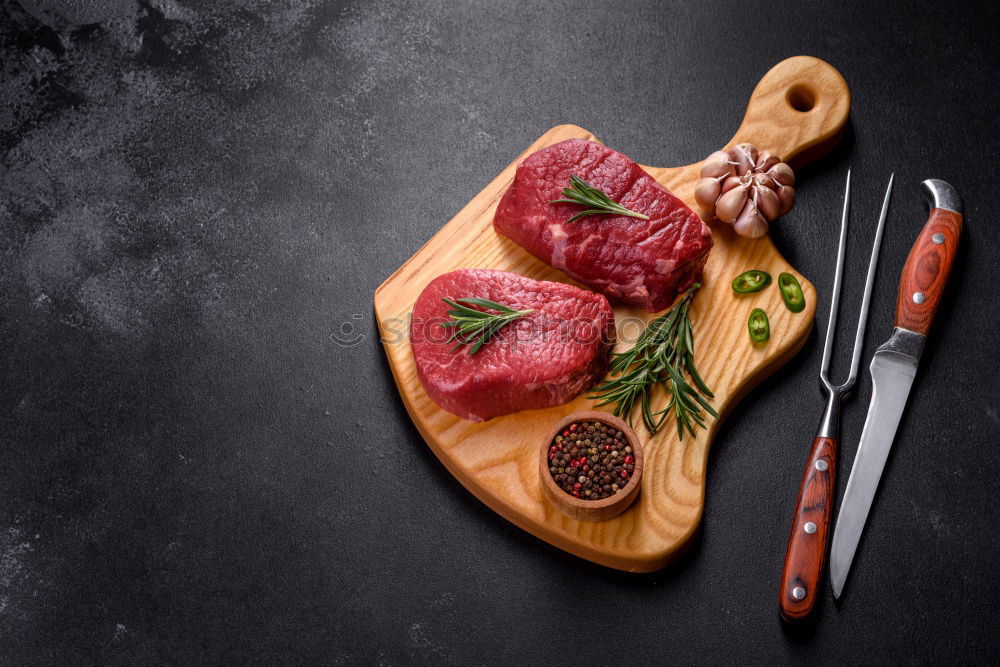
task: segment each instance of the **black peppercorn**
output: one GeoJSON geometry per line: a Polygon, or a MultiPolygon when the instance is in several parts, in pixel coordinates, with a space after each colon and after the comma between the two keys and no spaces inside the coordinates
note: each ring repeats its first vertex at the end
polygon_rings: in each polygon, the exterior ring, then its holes
{"type": "Polygon", "coordinates": [[[594,420],[589,422],[584,421],[572,423],[553,439],[549,451],[550,468],[553,478],[563,491],[579,498],[598,500],[612,496],[626,486],[634,470],[632,451],[621,431],[598,421],[594,420]]]}

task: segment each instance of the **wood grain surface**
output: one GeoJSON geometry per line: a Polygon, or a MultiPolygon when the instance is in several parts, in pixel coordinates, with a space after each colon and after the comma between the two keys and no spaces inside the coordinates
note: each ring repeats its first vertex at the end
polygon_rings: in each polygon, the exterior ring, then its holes
{"type": "Polygon", "coordinates": [[[956,255],[961,234],[963,219],[960,214],[944,209],[931,209],[928,219],[912,248],[902,271],[897,299],[896,317],[894,326],[907,329],[924,335],[928,335],[956,255]]]}
{"type": "MultiPolygon", "coordinates": [[[[629,571],[652,571],[664,566],[681,553],[698,527],[704,503],[707,454],[720,422],[710,420],[709,427],[681,441],[674,430],[666,427],[651,438],[641,426],[637,430],[644,444],[645,465],[642,491],[633,506],[620,515],[603,522],[578,521],[565,515],[544,499],[538,477],[537,450],[555,422],[570,413],[594,407],[584,395],[560,407],[520,412],[481,423],[467,422],[438,408],[426,395],[417,377],[407,336],[409,312],[422,289],[436,276],[455,269],[472,267],[504,269],[537,279],[576,283],[493,231],[492,220],[499,199],[511,183],[517,163],[532,152],[569,138],[597,139],[590,132],[573,125],[560,125],[543,134],[375,291],[375,309],[385,350],[404,404],[426,442],[451,473],[484,503],[515,524],[560,548],[603,565],[629,571]]],[[[728,225],[710,221],[715,241],[704,271],[703,286],[691,309],[696,334],[698,368],[716,395],[714,405],[723,418],[750,389],[792,357],[801,348],[812,326],[816,297],[814,286],[783,259],[768,236],[753,241],[736,236],[728,225]],[[775,275],[787,270],[801,280],[807,307],[797,315],[786,310],[775,284],[756,294],[734,296],[729,285],[734,276],[753,267],[775,275]],[[765,309],[771,321],[772,337],[767,344],[752,344],[746,332],[747,317],[756,306],[765,309]]],[[[851,106],[847,84],[833,67],[815,58],[798,56],[779,63],[763,77],[753,92],[742,124],[726,147],[745,141],[771,151],[799,166],[829,151],[843,133],[851,106]]],[[[653,176],[691,206],[700,163],[676,168],[643,167],[653,176]]],[[[653,314],[619,304],[615,306],[619,350],[630,346],[653,314]]]]}

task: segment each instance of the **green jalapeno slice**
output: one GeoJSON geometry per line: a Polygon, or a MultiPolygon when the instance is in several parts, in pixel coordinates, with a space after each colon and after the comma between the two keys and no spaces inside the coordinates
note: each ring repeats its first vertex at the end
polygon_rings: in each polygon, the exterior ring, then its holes
{"type": "Polygon", "coordinates": [[[769,321],[765,312],[761,308],[756,308],[751,312],[748,322],[748,330],[750,338],[756,342],[766,342],[770,336],[770,332],[769,321]]]}
{"type": "Polygon", "coordinates": [[[757,292],[768,286],[771,282],[771,275],[761,270],[749,270],[736,277],[732,282],[732,290],[737,293],[750,293],[757,292]]]}
{"type": "Polygon", "coordinates": [[[788,273],[781,273],[778,279],[778,283],[783,301],[788,310],[794,313],[801,312],[805,307],[805,301],[803,292],[800,284],[794,276],[788,273]]]}

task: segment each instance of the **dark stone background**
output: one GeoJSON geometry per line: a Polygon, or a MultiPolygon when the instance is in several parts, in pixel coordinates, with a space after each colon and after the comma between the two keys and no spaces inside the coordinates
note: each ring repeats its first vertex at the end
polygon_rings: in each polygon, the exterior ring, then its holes
{"type": "MultiPolygon", "coordinates": [[[[997,202],[998,11],[987,3],[653,2],[249,2],[0,0],[0,601],[0,661],[5,663],[156,662],[322,662],[334,664],[593,664],[651,662],[994,662],[998,657],[998,479],[997,224],[988,208],[997,202]],[[839,67],[854,91],[851,133],[835,154],[801,173],[798,206],[774,231],[781,251],[829,297],[843,172],[850,163],[856,178],[844,320],[854,320],[881,192],[893,169],[898,181],[875,291],[865,361],[890,329],[898,271],[926,215],[916,184],[928,176],[950,180],[966,198],[964,249],[841,605],[827,592],[813,628],[784,630],[776,612],[777,585],[797,483],[821,405],[816,382],[821,340],[814,334],[799,357],[750,396],[723,426],[711,455],[703,530],[686,558],[658,574],[631,576],[588,564],[549,547],[493,514],[455,482],[424,446],[400,403],[376,336],[371,306],[373,290],[532,140],[556,123],[576,122],[640,162],[673,166],[698,160],[728,139],[757,80],[777,61],[802,52],[839,67]]],[[[867,372],[844,416],[843,471],[853,459],[870,391],[867,372]]],[[[846,372],[847,335],[839,343],[838,376],[846,372]]]]}

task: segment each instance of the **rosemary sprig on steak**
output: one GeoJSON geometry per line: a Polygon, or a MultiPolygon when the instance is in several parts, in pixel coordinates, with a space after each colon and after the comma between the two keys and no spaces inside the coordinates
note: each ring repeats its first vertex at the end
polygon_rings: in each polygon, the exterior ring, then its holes
{"type": "Polygon", "coordinates": [[[613,414],[631,422],[634,408],[639,405],[643,422],[651,434],[656,432],[672,410],[675,418],[679,437],[683,439],[685,431],[695,436],[694,425],[705,428],[704,411],[718,419],[718,414],[706,400],[715,397],[698,373],[694,361],[694,337],[689,312],[692,300],[701,284],[695,283],[668,312],[649,323],[634,347],[625,352],[614,354],[610,363],[609,378],[596,387],[590,398],[601,400],[598,406],[614,404],[613,414]],[[670,396],[666,408],[657,412],[653,412],[651,396],[658,385],[670,396]]]}
{"type": "Polygon", "coordinates": [[[570,175],[570,186],[562,190],[563,199],[552,200],[549,204],[563,203],[578,204],[589,208],[575,214],[565,222],[569,223],[586,216],[598,214],[615,214],[633,217],[645,220],[650,218],[646,215],[635,212],[615,202],[603,191],[593,187],[575,175],[570,175]]]}
{"type": "Polygon", "coordinates": [[[447,342],[458,341],[451,353],[457,352],[463,345],[470,345],[469,354],[474,355],[495,334],[505,325],[535,311],[531,310],[518,311],[496,302],[476,297],[452,299],[442,298],[445,303],[453,308],[446,312],[451,319],[438,325],[444,327],[454,327],[455,331],[447,342]],[[496,314],[469,307],[475,306],[500,311],[496,314]]]}

